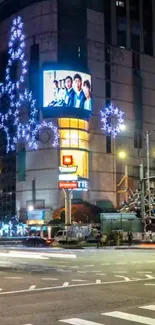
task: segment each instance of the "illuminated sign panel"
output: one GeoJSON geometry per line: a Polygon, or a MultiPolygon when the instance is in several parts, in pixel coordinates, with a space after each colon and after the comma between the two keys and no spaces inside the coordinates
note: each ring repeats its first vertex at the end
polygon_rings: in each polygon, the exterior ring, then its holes
{"type": "Polygon", "coordinates": [[[60,166],[59,169],[60,173],[76,173],[77,169],[77,166],[68,167],[60,166]]]}
{"type": "Polygon", "coordinates": [[[66,155],[72,155],[73,159],[74,165],[77,166],[77,172],[76,172],[79,178],[89,179],[89,170],[88,157],[88,152],[83,150],[74,150],[68,149],[70,150],[62,150],[64,149],[60,150],[60,164],[62,167],[63,163],[63,156],[66,155]]]}
{"type": "Polygon", "coordinates": [[[59,189],[74,189],[78,187],[78,183],[74,181],[75,182],[67,182],[63,181],[65,182],[61,181],[57,183],[59,184],[58,185],[59,189]]]}
{"type": "Polygon", "coordinates": [[[78,177],[76,174],[60,174],[59,177],[59,181],[77,181],[78,177]]]}
{"type": "Polygon", "coordinates": [[[69,166],[73,164],[73,159],[72,155],[64,155],[63,158],[63,165],[69,166]]]}
{"type": "Polygon", "coordinates": [[[43,117],[75,117],[87,119],[89,118],[91,113],[92,107],[91,79],[90,75],[86,73],[69,70],[44,70],[43,73],[43,117]]]}

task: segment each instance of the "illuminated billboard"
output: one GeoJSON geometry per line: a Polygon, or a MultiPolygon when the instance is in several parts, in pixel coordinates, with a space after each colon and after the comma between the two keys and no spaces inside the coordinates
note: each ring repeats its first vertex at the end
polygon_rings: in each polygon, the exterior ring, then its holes
{"type": "Polygon", "coordinates": [[[91,113],[92,107],[92,97],[91,80],[91,76],[86,73],[69,70],[44,70],[43,73],[43,115],[46,117],[68,117],[89,118],[91,113]]]}

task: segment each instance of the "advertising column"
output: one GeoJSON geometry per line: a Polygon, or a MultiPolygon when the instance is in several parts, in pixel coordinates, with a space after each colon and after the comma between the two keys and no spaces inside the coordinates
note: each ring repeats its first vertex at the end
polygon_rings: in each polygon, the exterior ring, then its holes
{"type": "Polygon", "coordinates": [[[88,190],[89,172],[89,121],[91,114],[92,106],[91,83],[91,77],[88,73],[70,70],[63,70],[56,68],[58,69],[45,69],[43,72],[43,86],[44,90],[43,103],[43,111],[44,117],[51,118],[58,118],[59,133],[60,139],[60,146],[59,150],[60,154],[60,159],[58,181],[58,188],[65,191],[66,209],[69,214],[68,218],[66,217],[67,222],[71,223],[71,209],[69,205],[71,201],[71,190],[74,196],[79,191],[83,192],[88,190]],[[69,197],[66,195],[69,191],[69,197]]]}

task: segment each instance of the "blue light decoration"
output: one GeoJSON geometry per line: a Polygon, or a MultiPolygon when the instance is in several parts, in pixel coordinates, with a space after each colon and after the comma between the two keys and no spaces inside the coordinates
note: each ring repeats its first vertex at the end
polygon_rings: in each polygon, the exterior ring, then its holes
{"type": "Polygon", "coordinates": [[[124,122],[124,117],[123,119],[124,113],[119,108],[114,106],[113,103],[110,103],[109,107],[107,107],[103,110],[105,111],[100,111],[101,115],[101,121],[103,124],[102,128],[101,129],[105,131],[109,134],[114,138],[121,132],[124,122]],[[110,120],[113,118],[117,118],[117,122],[115,126],[112,125],[112,121],[110,120]]]}
{"type": "Polygon", "coordinates": [[[28,144],[28,147],[33,150],[38,148],[38,144],[36,138],[37,133],[43,128],[48,128],[54,133],[53,147],[57,147],[59,143],[59,139],[58,128],[51,122],[42,121],[40,124],[38,121],[39,110],[36,107],[36,101],[33,97],[32,93],[24,87],[24,83],[26,78],[27,70],[27,62],[25,59],[25,55],[24,51],[25,47],[25,37],[23,33],[23,23],[21,17],[16,17],[13,21],[11,29],[11,34],[8,46],[9,47],[8,52],[9,57],[6,69],[5,80],[4,84],[1,85],[0,90],[0,128],[5,132],[7,141],[6,152],[12,151],[16,150],[16,145],[21,141],[28,144]],[[12,72],[15,64],[19,63],[18,64],[20,68],[17,72],[18,76],[17,80],[12,80],[12,72]],[[22,118],[22,114],[28,114],[28,118],[22,118]]]}

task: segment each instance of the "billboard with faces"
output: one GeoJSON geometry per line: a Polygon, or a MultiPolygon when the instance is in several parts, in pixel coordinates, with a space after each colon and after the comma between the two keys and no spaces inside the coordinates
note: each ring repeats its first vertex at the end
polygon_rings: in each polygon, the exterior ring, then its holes
{"type": "Polygon", "coordinates": [[[44,70],[43,73],[43,115],[49,117],[71,117],[88,119],[90,116],[92,108],[92,99],[91,76],[86,73],[69,70],[44,70]]]}

